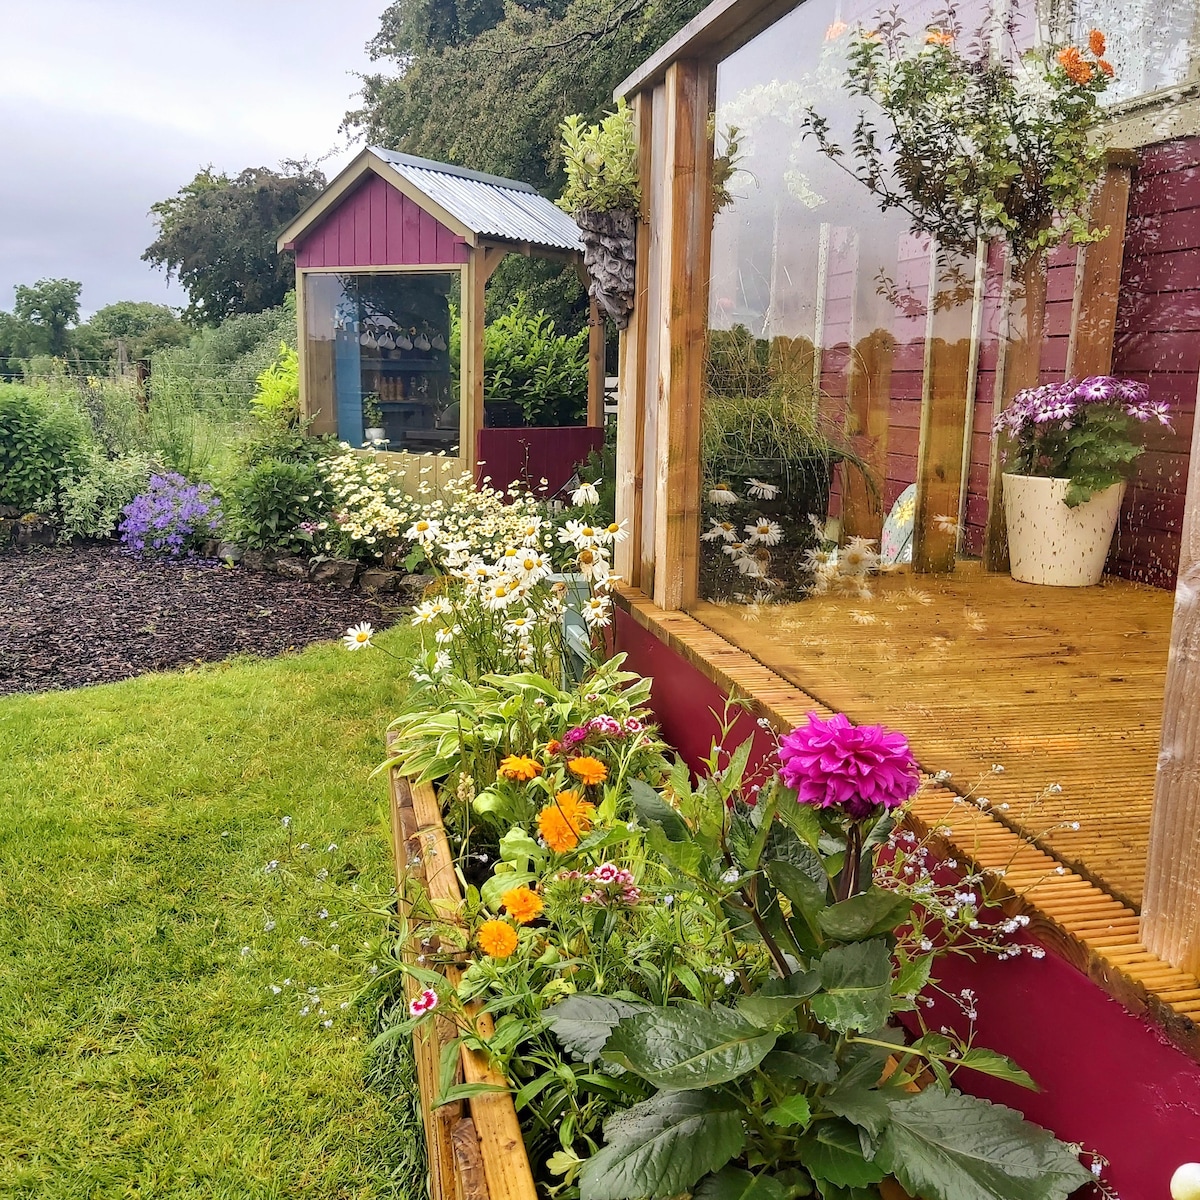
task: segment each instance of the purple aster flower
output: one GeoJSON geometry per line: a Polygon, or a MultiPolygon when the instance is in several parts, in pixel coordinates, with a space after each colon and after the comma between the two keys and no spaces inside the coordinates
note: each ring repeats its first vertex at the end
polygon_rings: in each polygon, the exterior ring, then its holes
{"type": "Polygon", "coordinates": [[[854,821],[866,820],[881,809],[895,809],[913,796],[920,785],[919,769],[905,736],[880,725],[855,726],[841,713],[823,721],[815,712],[808,714],[808,725],[798,727],[780,740],[781,777],[786,785],[796,789],[798,802],[824,809],[838,808],[854,821]]]}

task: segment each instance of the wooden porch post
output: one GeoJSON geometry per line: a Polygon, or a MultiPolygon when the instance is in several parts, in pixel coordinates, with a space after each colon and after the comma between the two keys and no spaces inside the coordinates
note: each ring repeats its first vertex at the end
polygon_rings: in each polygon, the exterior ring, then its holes
{"type": "MultiPolygon", "coordinates": [[[[483,346],[486,282],[508,252],[501,247],[478,245],[471,248],[464,274],[460,339],[462,359],[461,368],[460,454],[463,471],[476,472],[478,432],[484,427],[484,375],[483,346]]],[[[494,481],[495,486],[506,487],[509,481],[494,481]]]]}
{"type": "Polygon", "coordinates": [[[592,427],[602,427],[604,423],[605,367],[606,332],[604,315],[597,301],[593,298],[589,301],[588,376],[587,426],[592,427]]]}
{"type": "Polygon", "coordinates": [[[657,454],[654,600],[662,609],[680,609],[695,599],[698,567],[701,475],[699,447],[707,318],[707,300],[712,203],[711,188],[712,153],[707,130],[711,69],[694,60],[678,60],[668,67],[666,77],[666,156],[671,168],[663,217],[661,328],[658,350],[660,407],[657,428],[657,454]]]}
{"type": "MultiPolygon", "coordinates": [[[[635,302],[629,325],[620,335],[618,367],[618,398],[615,505],[617,521],[628,521],[629,538],[615,547],[614,564],[616,572],[632,587],[641,587],[642,535],[642,501],[645,423],[645,390],[647,343],[647,299],[649,272],[649,227],[644,218],[638,222],[635,275],[635,302]]],[[[640,189],[646,216],[650,207],[651,137],[652,96],[647,92],[639,92],[632,98],[631,106],[638,149],[640,189]]]]}
{"type": "Polygon", "coordinates": [[[1175,967],[1200,976],[1200,418],[1193,426],[1184,522],[1165,690],[1161,748],[1158,760],[1141,923],[1142,940],[1148,949],[1175,967]]]}

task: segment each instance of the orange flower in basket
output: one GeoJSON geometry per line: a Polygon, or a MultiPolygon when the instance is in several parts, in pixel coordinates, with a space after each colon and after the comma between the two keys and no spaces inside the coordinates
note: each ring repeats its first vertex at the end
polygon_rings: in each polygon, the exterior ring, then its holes
{"type": "Polygon", "coordinates": [[[533,779],[542,772],[542,765],[529,756],[515,755],[509,755],[502,760],[498,768],[498,773],[501,777],[516,782],[526,782],[533,779]]]}
{"type": "Polygon", "coordinates": [[[554,801],[538,814],[538,829],[547,845],[557,853],[563,853],[575,848],[579,843],[581,835],[590,829],[595,810],[595,805],[581,799],[576,791],[560,791],[554,801]]]}
{"type": "Polygon", "coordinates": [[[495,959],[504,959],[511,956],[518,946],[518,939],[516,930],[504,920],[493,919],[482,923],[477,934],[477,942],[484,954],[495,959]]]}
{"type": "Polygon", "coordinates": [[[501,897],[501,903],[510,916],[521,925],[527,924],[540,915],[544,908],[544,903],[541,897],[529,888],[522,886],[504,892],[501,897]]]}
{"type": "Polygon", "coordinates": [[[1089,49],[1095,57],[1100,58],[1104,56],[1106,49],[1106,38],[1102,31],[1093,28],[1089,33],[1088,38],[1088,43],[1089,49]]]}
{"type": "Polygon", "coordinates": [[[931,30],[926,34],[925,44],[945,46],[951,46],[954,40],[953,34],[947,31],[941,30],[931,30]]]}
{"type": "Polygon", "coordinates": [[[1092,79],[1092,65],[1083,59],[1079,49],[1074,46],[1068,46],[1058,53],[1057,60],[1070,80],[1077,85],[1085,85],[1092,79]]]}
{"type": "Polygon", "coordinates": [[[1100,59],[1097,64],[1097,65],[1103,74],[1110,78],[1114,76],[1115,72],[1111,63],[1104,59],[1100,59]]]}
{"type": "Polygon", "coordinates": [[[567,765],[569,771],[575,775],[585,787],[602,783],[608,777],[608,770],[604,763],[594,757],[588,756],[580,756],[569,761],[567,765]]]}

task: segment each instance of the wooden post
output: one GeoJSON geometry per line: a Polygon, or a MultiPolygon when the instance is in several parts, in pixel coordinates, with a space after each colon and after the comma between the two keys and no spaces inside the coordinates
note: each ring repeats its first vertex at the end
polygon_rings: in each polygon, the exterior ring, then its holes
{"type": "Polygon", "coordinates": [[[597,301],[593,298],[589,301],[588,376],[587,426],[592,427],[602,427],[604,422],[606,327],[603,313],[597,301]]]}
{"type": "Polygon", "coordinates": [[[875,329],[859,342],[852,353],[848,382],[847,434],[871,473],[875,487],[871,487],[858,468],[847,464],[842,465],[842,529],[846,537],[860,536],[879,540],[883,526],[882,493],[886,472],[890,398],[890,382],[895,339],[886,329],[875,329]]]}
{"type": "MultiPolygon", "coordinates": [[[[1001,299],[1003,331],[994,397],[994,411],[997,416],[1003,406],[1019,391],[1038,384],[1045,319],[1047,277],[1044,259],[1040,255],[1026,263],[1017,278],[1013,277],[1010,261],[1006,260],[1001,299]]],[[[1004,516],[1001,469],[997,439],[993,436],[990,450],[987,518],[983,555],[984,569],[1005,573],[1009,568],[1007,536],[1004,516]]]]}
{"type": "MultiPolygon", "coordinates": [[[[645,409],[649,260],[649,227],[644,215],[637,225],[634,307],[628,327],[620,334],[618,368],[618,399],[615,502],[617,521],[627,521],[629,538],[614,548],[615,571],[633,587],[641,586],[645,409]]],[[[644,210],[649,211],[652,137],[652,96],[640,91],[631,103],[638,149],[640,185],[644,210]]]]}
{"type": "Polygon", "coordinates": [[[1161,745],[1156,776],[1141,923],[1141,939],[1151,952],[1178,968],[1200,977],[1200,422],[1193,426],[1183,531],[1165,690],[1161,745]]]}
{"type": "MultiPolygon", "coordinates": [[[[487,281],[508,252],[501,247],[479,245],[471,248],[463,275],[460,339],[461,353],[460,441],[459,456],[464,471],[476,472],[478,452],[478,433],[484,425],[484,377],[483,342],[485,323],[485,298],[487,281]]],[[[506,488],[511,481],[492,480],[493,486],[506,488]]]]}
{"type": "Polygon", "coordinates": [[[953,571],[956,559],[964,440],[970,435],[966,427],[974,321],[963,323],[964,307],[958,298],[949,294],[958,282],[949,269],[975,264],[961,255],[949,260],[943,251],[933,248],[929,296],[929,315],[917,469],[912,565],[915,572],[942,573],[953,571]],[[939,294],[950,295],[943,308],[938,302],[939,294]]]}
{"type": "Polygon", "coordinates": [[[695,60],[678,60],[668,67],[666,77],[666,155],[671,167],[663,216],[661,331],[658,345],[660,407],[657,428],[657,454],[654,602],[668,610],[686,607],[696,598],[698,568],[701,470],[699,450],[707,319],[708,268],[712,214],[711,178],[712,150],[707,128],[711,69],[695,60]]]}

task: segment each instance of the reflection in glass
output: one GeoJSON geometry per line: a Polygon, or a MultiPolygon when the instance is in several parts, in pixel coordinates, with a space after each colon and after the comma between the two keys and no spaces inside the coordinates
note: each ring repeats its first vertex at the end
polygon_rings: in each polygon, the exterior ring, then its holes
{"type": "Polygon", "coordinates": [[[381,274],[312,273],[305,276],[307,380],[311,409],[335,413],[337,437],[357,447],[366,441],[366,429],[382,430],[380,449],[456,453],[459,440],[459,406],[452,387],[450,296],[458,275],[448,272],[408,272],[381,274]]]}
{"type": "Polygon", "coordinates": [[[1071,0],[1069,35],[1075,42],[1083,42],[1091,29],[1100,29],[1107,38],[1106,57],[1115,68],[1115,77],[1104,97],[1104,103],[1109,105],[1184,83],[1192,77],[1195,41],[1196,11],[1194,0],[1071,0]]]}

